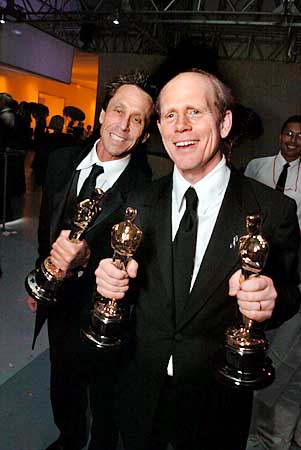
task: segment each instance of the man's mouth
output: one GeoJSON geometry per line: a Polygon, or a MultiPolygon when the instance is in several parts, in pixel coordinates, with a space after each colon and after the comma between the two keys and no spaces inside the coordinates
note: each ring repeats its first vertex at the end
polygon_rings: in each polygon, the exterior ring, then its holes
{"type": "Polygon", "coordinates": [[[195,140],[186,140],[188,141],[184,141],[176,142],[175,145],[177,147],[187,147],[195,144],[198,142],[195,140]]]}
{"type": "Polygon", "coordinates": [[[113,141],[120,142],[125,142],[126,140],[126,139],[114,133],[110,133],[110,135],[113,141]]]}

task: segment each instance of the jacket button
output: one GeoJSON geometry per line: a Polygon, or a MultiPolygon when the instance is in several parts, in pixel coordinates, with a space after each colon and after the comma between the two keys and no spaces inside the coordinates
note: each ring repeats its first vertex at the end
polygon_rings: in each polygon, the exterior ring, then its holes
{"type": "Polygon", "coordinates": [[[175,341],[180,342],[183,338],[182,334],[180,333],[176,333],[174,336],[175,341]]]}

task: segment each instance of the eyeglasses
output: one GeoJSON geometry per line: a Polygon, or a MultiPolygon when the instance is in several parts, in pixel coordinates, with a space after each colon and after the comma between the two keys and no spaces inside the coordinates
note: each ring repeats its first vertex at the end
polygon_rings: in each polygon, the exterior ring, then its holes
{"type": "Polygon", "coordinates": [[[301,140],[301,132],[298,132],[296,133],[290,130],[286,131],[285,131],[281,134],[288,138],[296,138],[297,140],[301,140]]]}

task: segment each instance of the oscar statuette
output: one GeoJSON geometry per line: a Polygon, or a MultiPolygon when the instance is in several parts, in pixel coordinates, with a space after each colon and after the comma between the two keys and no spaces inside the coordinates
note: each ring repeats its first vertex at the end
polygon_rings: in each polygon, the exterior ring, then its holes
{"type": "MultiPolygon", "coordinates": [[[[89,325],[85,328],[81,328],[81,336],[84,341],[94,348],[100,350],[105,349],[114,350],[118,349],[121,345],[124,327],[128,316],[128,306],[127,302],[123,300],[109,299],[104,298],[96,294],[96,298],[89,319],[89,325]]],[[[121,270],[125,270],[127,263],[136,251],[140,243],[142,236],[142,232],[134,223],[137,213],[135,208],[127,207],[125,214],[125,220],[113,226],[111,234],[111,246],[114,250],[113,257],[113,264],[121,270]]]]}
{"type": "MultiPolygon", "coordinates": [[[[25,286],[29,295],[41,304],[50,305],[57,303],[56,293],[58,288],[62,283],[64,279],[72,277],[72,271],[64,271],[56,267],[52,262],[49,255],[43,262],[40,267],[30,272],[25,279],[25,286]]],[[[100,206],[104,193],[101,189],[96,188],[90,198],[85,199],[77,204],[75,214],[72,221],[71,230],[68,239],[74,243],[79,243],[82,238],[84,233],[92,223],[101,210],[100,206]]]]}
{"type": "MultiPolygon", "coordinates": [[[[215,377],[221,382],[230,386],[241,389],[254,390],[261,389],[271,384],[274,379],[274,369],[271,361],[266,354],[268,347],[268,343],[263,331],[255,327],[253,321],[242,315],[243,323],[238,327],[229,328],[226,332],[226,341],[225,346],[218,354],[215,361],[215,377]]],[[[269,248],[268,243],[261,233],[261,218],[259,214],[254,214],[246,217],[246,226],[248,234],[240,238],[239,247],[242,274],[241,281],[245,280],[252,277],[258,276],[264,268],[268,255],[269,248]]]]}

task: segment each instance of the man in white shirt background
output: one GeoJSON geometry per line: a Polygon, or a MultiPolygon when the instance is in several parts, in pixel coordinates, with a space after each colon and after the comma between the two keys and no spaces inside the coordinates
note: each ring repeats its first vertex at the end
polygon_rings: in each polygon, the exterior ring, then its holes
{"type": "MultiPolygon", "coordinates": [[[[249,441],[248,450],[290,450],[295,443],[301,448],[301,315],[300,311],[296,315],[279,328],[268,333],[270,344],[270,354],[276,369],[276,380],[271,386],[262,391],[257,392],[254,402],[251,436],[249,441]]],[[[275,156],[259,158],[250,161],[244,174],[255,179],[275,189],[279,190],[296,201],[299,225],[301,229],[301,189],[300,168],[301,146],[301,115],[295,115],[288,118],[282,125],[279,138],[280,150],[275,156]]],[[[300,272],[300,251],[299,253],[299,274],[300,272]]]]}
{"type": "Polygon", "coordinates": [[[296,115],[288,118],[282,125],[279,138],[280,150],[276,155],[259,158],[250,161],[247,166],[245,171],[245,175],[261,182],[273,188],[281,191],[286,195],[294,199],[297,204],[297,213],[301,230],[301,181],[300,166],[301,144],[301,115],[296,115]],[[279,186],[279,177],[284,172],[282,179],[285,181],[284,186],[279,186]],[[286,171],[287,174],[285,178],[286,171]]]}

